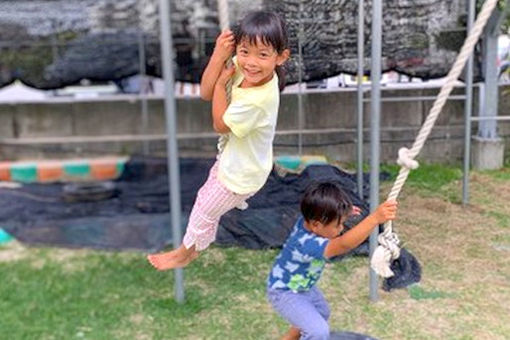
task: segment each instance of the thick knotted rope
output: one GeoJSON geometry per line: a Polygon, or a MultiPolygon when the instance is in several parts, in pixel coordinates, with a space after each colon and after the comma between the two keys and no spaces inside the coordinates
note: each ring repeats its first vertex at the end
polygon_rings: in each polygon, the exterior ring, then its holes
{"type": "MultiPolygon", "coordinates": [[[[452,68],[448,74],[438,96],[435,101],[411,149],[403,148],[399,150],[399,158],[397,162],[401,167],[399,173],[388,197],[388,200],[396,200],[409,174],[411,169],[416,169],[419,165],[414,159],[420,152],[450,94],[466,63],[480,37],[483,29],[497,4],[498,0],[487,0],[484,4],[467,38],[458,55],[452,68]]],[[[394,275],[390,268],[390,262],[400,257],[399,240],[396,234],[392,230],[392,223],[390,221],[385,224],[383,232],[379,235],[378,239],[379,245],[374,252],[371,259],[371,267],[377,274],[383,277],[390,277],[394,275]]]]}
{"type": "MultiPolygon", "coordinates": [[[[220,24],[220,28],[222,32],[230,28],[229,21],[229,17],[228,0],[219,0],[217,1],[219,20],[220,24]]],[[[220,134],[217,145],[218,155],[222,153],[227,143],[229,138],[229,134],[220,134]]],[[[226,87],[227,103],[230,104],[232,95],[232,80],[231,78],[226,82],[226,87]]],[[[244,200],[235,208],[242,210],[248,209],[248,204],[244,200]]],[[[229,58],[226,62],[226,67],[231,67],[233,64],[232,58],[229,58]]]]}

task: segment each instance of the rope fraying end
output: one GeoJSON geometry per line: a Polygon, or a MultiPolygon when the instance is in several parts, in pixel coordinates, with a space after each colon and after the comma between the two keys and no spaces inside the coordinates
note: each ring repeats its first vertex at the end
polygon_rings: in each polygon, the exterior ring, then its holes
{"type": "Polygon", "coordinates": [[[394,274],[390,267],[392,261],[400,257],[400,249],[399,247],[400,241],[396,233],[391,232],[389,227],[383,232],[378,237],[379,246],[375,250],[372,256],[371,261],[371,266],[374,271],[380,276],[386,278],[394,276],[394,274]]]}

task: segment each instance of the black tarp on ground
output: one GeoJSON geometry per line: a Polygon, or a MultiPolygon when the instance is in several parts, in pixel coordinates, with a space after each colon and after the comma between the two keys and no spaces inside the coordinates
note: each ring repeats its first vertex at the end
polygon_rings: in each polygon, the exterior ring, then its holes
{"type": "MultiPolygon", "coordinates": [[[[19,240],[28,244],[35,244],[106,249],[134,249],[153,252],[171,243],[171,234],[166,167],[166,159],[133,157],[126,165],[123,174],[115,183],[118,191],[116,196],[107,200],[92,202],[68,203],[62,199],[63,184],[30,184],[18,189],[0,189],[0,226],[19,240]]],[[[354,203],[362,208],[366,214],[369,207],[354,194],[356,185],[354,176],[328,165],[311,165],[299,175],[289,174],[282,178],[273,170],[264,188],[248,201],[249,209],[242,211],[236,209],[226,214],[220,221],[217,244],[227,246],[233,245],[253,249],[282,246],[299,213],[299,201],[306,186],[313,180],[336,181],[349,193],[354,203]]],[[[184,227],[198,190],[205,180],[214,160],[194,159],[181,159],[180,163],[183,222],[184,227]]],[[[354,252],[367,254],[367,245],[363,244],[354,252]]]]}
{"type": "Polygon", "coordinates": [[[375,338],[371,337],[367,335],[351,332],[331,332],[330,336],[330,340],[378,340],[375,338]]]}

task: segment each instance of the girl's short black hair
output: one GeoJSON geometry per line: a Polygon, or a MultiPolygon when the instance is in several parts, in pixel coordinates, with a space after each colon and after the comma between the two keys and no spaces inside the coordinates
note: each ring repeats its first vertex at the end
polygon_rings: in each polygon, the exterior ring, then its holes
{"type": "MultiPolygon", "coordinates": [[[[256,44],[259,38],[265,45],[272,46],[278,54],[283,53],[288,47],[288,39],[286,25],[282,18],[278,15],[276,13],[263,11],[254,11],[247,14],[234,29],[235,43],[237,46],[242,40],[247,39],[250,44],[256,44]]],[[[276,69],[279,79],[279,86],[281,91],[285,86],[285,73],[283,67],[277,65],[276,69]]]]}
{"type": "Polygon", "coordinates": [[[347,194],[337,184],[329,182],[316,182],[309,185],[305,191],[304,195],[301,202],[301,213],[306,221],[317,221],[323,224],[328,224],[334,220],[338,220],[349,215],[352,210],[353,203],[347,194]]]}
{"type": "Polygon", "coordinates": [[[255,11],[249,13],[242,19],[234,30],[235,36],[235,42],[237,46],[243,39],[247,39],[251,44],[255,44],[257,41],[259,37],[264,44],[272,46],[279,54],[288,48],[288,40],[286,26],[282,18],[275,13],[263,11],[255,11]]]}

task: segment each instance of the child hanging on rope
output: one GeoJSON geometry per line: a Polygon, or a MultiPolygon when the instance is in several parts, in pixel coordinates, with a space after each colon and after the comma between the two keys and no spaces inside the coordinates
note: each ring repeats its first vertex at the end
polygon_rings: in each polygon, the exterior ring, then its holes
{"type": "Polygon", "coordinates": [[[301,204],[302,217],[298,219],[292,231],[275,261],[267,281],[267,292],[268,300],[276,311],[291,324],[291,328],[282,339],[304,339],[327,340],[330,335],[328,321],[330,310],[327,302],[316,284],[320,277],[326,262],[333,257],[344,254],[361,244],[370,234],[375,227],[382,223],[395,218],[398,204],[394,201],[387,201],[383,203],[371,214],[364,219],[357,225],[340,236],[344,222],[353,212],[357,213],[347,195],[336,184],[324,182],[311,184],[305,191],[301,204]]]}
{"type": "Polygon", "coordinates": [[[265,184],[273,165],[273,154],[272,145],[277,121],[280,93],[284,86],[284,77],[282,66],[289,56],[286,28],[282,19],[274,13],[258,11],[249,14],[242,19],[235,34],[228,30],[221,33],[217,39],[213,54],[202,76],[200,87],[201,97],[206,101],[212,100],[212,110],[213,126],[218,133],[225,134],[224,144],[220,145],[216,163],[212,166],[207,180],[199,191],[191,212],[186,232],[181,246],[169,252],[149,255],[148,260],[157,270],[164,270],[186,266],[215,240],[220,217],[235,207],[246,208],[246,200],[252,196],[265,184]],[[228,103],[226,84],[232,79],[231,104],[228,103]],[[234,66],[226,68],[225,63],[231,56],[235,49],[235,56],[233,60],[234,66]]]}

